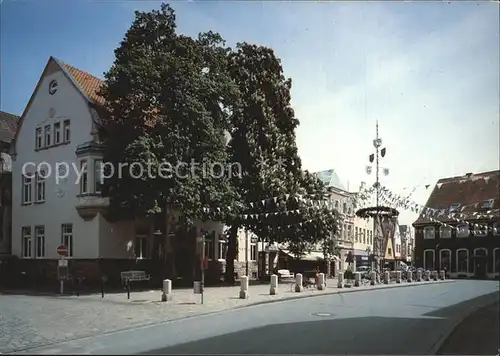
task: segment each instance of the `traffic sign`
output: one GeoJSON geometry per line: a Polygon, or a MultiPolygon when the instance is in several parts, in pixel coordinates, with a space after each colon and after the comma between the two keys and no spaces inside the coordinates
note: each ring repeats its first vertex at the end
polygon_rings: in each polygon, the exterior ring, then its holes
{"type": "Polygon", "coordinates": [[[68,247],[65,245],[59,245],[57,248],[57,253],[61,256],[68,256],[68,247]]]}

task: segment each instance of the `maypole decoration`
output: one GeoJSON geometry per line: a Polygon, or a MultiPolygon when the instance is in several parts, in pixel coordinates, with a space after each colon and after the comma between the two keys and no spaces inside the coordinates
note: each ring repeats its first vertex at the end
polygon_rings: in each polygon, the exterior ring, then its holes
{"type": "MultiPolygon", "coordinates": [[[[372,263],[372,268],[377,269],[381,273],[383,266],[383,261],[382,257],[385,251],[387,240],[384,236],[382,226],[382,219],[392,219],[397,217],[399,213],[396,209],[384,206],[380,206],[381,189],[380,188],[380,168],[384,176],[386,176],[390,173],[388,168],[380,167],[380,159],[385,157],[386,153],[386,148],[382,146],[382,140],[379,136],[378,119],[376,122],[376,137],[372,142],[376,152],[369,155],[369,162],[372,164],[375,160],[375,182],[373,186],[376,192],[376,202],[375,206],[363,208],[356,211],[356,216],[363,218],[373,218],[374,222],[374,228],[373,253],[371,257],[372,263]]],[[[373,165],[367,165],[366,168],[366,174],[371,175],[373,171],[373,165]]]]}

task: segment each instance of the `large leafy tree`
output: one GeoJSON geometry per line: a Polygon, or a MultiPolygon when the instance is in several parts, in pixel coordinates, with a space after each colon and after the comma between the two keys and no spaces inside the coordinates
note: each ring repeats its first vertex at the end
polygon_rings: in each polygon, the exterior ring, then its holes
{"type": "Polygon", "coordinates": [[[227,71],[228,50],[219,34],[210,32],[202,34],[196,39],[176,34],[175,13],[169,5],[162,4],[161,9],[148,12],[135,12],[135,19],[115,53],[116,58],[111,68],[105,75],[105,81],[101,94],[105,100],[102,116],[107,146],[104,158],[118,167],[120,162],[134,165],[136,169],[125,169],[115,173],[106,183],[105,189],[110,197],[110,215],[118,217],[157,216],[157,222],[164,232],[166,257],[171,263],[170,273],[175,274],[172,250],[169,246],[170,212],[175,209],[184,215],[186,225],[203,217],[203,207],[230,206],[234,200],[226,174],[218,172],[227,168],[227,152],[223,131],[230,128],[230,109],[237,96],[237,89],[227,71]],[[140,174],[138,166],[147,167],[147,172],[140,174]],[[215,166],[216,174],[210,174],[215,166]]]}
{"type": "Polygon", "coordinates": [[[240,95],[232,111],[231,120],[233,125],[231,147],[232,161],[241,165],[242,175],[231,181],[242,200],[242,204],[237,214],[228,214],[223,218],[230,227],[228,235],[228,250],[226,262],[226,281],[234,282],[234,261],[237,250],[237,230],[242,227],[253,231],[259,238],[277,242],[288,242],[292,245],[303,246],[310,246],[335,228],[335,217],[331,212],[324,210],[311,211],[304,206],[304,201],[295,198],[301,194],[322,194],[325,190],[320,181],[310,174],[302,171],[301,164],[295,140],[295,130],[299,123],[291,104],[291,79],[285,77],[280,60],[270,48],[240,42],[235,50],[229,54],[228,68],[231,76],[238,87],[240,95]],[[250,203],[276,196],[281,197],[263,206],[255,205],[251,207],[250,203]],[[242,219],[241,213],[252,215],[259,214],[258,218],[242,219]],[[290,210],[297,213],[290,214],[290,210]]]}

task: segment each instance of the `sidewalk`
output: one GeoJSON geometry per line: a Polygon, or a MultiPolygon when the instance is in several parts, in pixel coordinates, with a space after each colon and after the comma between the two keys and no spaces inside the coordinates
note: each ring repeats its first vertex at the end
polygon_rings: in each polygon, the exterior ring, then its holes
{"type": "Polygon", "coordinates": [[[460,322],[455,329],[449,336],[438,351],[437,355],[498,355],[500,347],[500,329],[499,324],[500,302],[484,307],[476,311],[460,322]]]}

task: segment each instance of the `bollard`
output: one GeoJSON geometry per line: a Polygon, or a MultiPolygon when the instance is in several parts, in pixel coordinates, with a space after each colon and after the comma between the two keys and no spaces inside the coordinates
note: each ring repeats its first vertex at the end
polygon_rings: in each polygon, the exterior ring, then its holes
{"type": "Polygon", "coordinates": [[[390,273],[389,271],[385,271],[384,274],[384,284],[389,284],[390,280],[390,273]]]}
{"type": "Polygon", "coordinates": [[[130,299],[130,280],[127,278],[125,282],[126,284],[125,288],[127,293],[127,299],[130,299]]]}
{"type": "Polygon", "coordinates": [[[325,274],[323,273],[319,273],[318,276],[317,289],[320,290],[324,290],[326,287],[325,274]]]}
{"type": "Polygon", "coordinates": [[[240,289],[239,298],[242,299],[247,299],[249,296],[248,292],[249,286],[249,280],[248,276],[242,276],[240,279],[240,289]]]}
{"type": "Polygon", "coordinates": [[[295,277],[295,292],[302,292],[303,290],[303,277],[301,273],[297,273],[295,277]]]}
{"type": "Polygon", "coordinates": [[[402,273],[401,271],[396,271],[396,283],[401,283],[401,279],[402,273]]]}
{"type": "Polygon", "coordinates": [[[80,278],[76,278],[75,281],[75,288],[76,296],[79,297],[80,295],[80,278]]]}
{"type": "Polygon", "coordinates": [[[439,276],[437,269],[436,271],[435,269],[432,273],[432,277],[434,281],[437,281],[439,276]]]}
{"type": "Polygon", "coordinates": [[[412,271],[407,271],[407,282],[410,283],[412,282],[412,271]]]}
{"type": "Polygon", "coordinates": [[[440,278],[441,280],[445,280],[446,278],[446,272],[443,270],[441,270],[440,273],[440,278]]]}
{"type": "Polygon", "coordinates": [[[105,292],[105,288],[104,286],[105,282],[105,278],[103,275],[101,278],[101,298],[104,298],[105,292]]]}
{"type": "Polygon", "coordinates": [[[370,274],[370,285],[374,286],[376,283],[376,273],[375,271],[371,271],[370,274]]]}
{"type": "Polygon", "coordinates": [[[270,286],[270,295],[276,295],[278,292],[278,277],[276,274],[272,274],[274,275],[271,275],[270,286]]]}
{"type": "Polygon", "coordinates": [[[422,280],[422,272],[421,270],[417,270],[416,273],[416,280],[417,282],[421,282],[422,280]]]}
{"type": "Polygon", "coordinates": [[[343,288],[344,284],[344,275],[343,273],[339,273],[338,278],[338,285],[337,283],[338,288],[343,288]]]}
{"type": "Polygon", "coordinates": [[[354,273],[355,281],[354,286],[357,287],[359,287],[361,283],[361,274],[360,272],[356,272],[354,273]]]}
{"type": "Polygon", "coordinates": [[[425,279],[426,281],[430,281],[431,279],[431,274],[430,270],[426,270],[425,275],[425,279]]]}
{"type": "Polygon", "coordinates": [[[162,302],[172,301],[171,300],[173,299],[172,288],[172,281],[168,279],[166,279],[163,281],[162,300],[161,298],[162,302]]]}

